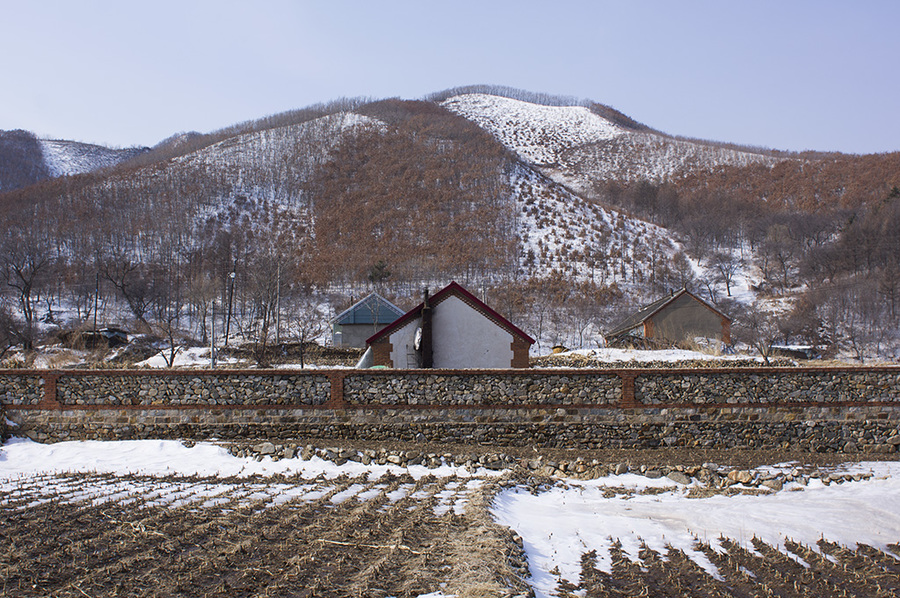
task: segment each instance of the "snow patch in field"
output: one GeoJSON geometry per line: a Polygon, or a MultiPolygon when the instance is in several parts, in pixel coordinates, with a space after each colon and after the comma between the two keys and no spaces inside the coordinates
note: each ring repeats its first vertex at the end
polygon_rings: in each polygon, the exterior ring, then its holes
{"type": "Polygon", "coordinates": [[[394,474],[407,473],[416,480],[428,475],[437,477],[489,475],[484,469],[471,473],[463,467],[444,465],[431,469],[424,466],[366,465],[352,461],[340,465],[315,457],[305,461],[299,458],[275,461],[268,457],[259,460],[235,457],[222,447],[209,443],[199,443],[189,448],[178,441],[166,440],[99,441],[73,441],[50,444],[41,444],[25,439],[13,438],[0,447],[0,483],[13,477],[30,476],[47,473],[107,473],[116,475],[135,474],[158,476],[172,475],[187,476],[215,476],[292,475],[297,474],[311,479],[320,475],[329,480],[344,475],[352,476],[367,475],[373,482],[389,471],[394,474]]]}
{"type": "Polygon", "coordinates": [[[610,548],[617,539],[630,559],[637,560],[642,543],[664,555],[669,546],[682,550],[700,566],[715,576],[718,570],[696,546],[697,540],[707,542],[716,550],[719,536],[731,539],[751,551],[750,540],[754,537],[781,549],[787,539],[815,548],[820,537],[850,547],[862,542],[881,550],[900,539],[900,462],[874,462],[846,465],[847,472],[870,472],[875,476],[871,480],[827,486],[818,484],[762,495],[713,496],[706,498],[687,498],[687,488],[681,487],[662,493],[604,496],[604,490],[610,487],[659,487],[663,484],[673,485],[671,481],[650,480],[631,475],[615,476],[589,481],[568,480],[536,495],[522,489],[507,490],[496,496],[491,510],[497,521],[514,529],[523,539],[537,596],[553,596],[560,577],[577,583],[581,571],[580,556],[592,550],[597,550],[597,568],[611,572],[610,548]],[[549,573],[558,567],[559,577],[549,573]]]}

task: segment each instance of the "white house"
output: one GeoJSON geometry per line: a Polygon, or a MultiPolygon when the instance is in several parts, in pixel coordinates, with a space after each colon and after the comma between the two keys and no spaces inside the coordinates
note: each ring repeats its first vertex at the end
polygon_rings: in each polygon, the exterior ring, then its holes
{"type": "Polygon", "coordinates": [[[535,341],[521,330],[455,282],[452,282],[430,297],[426,289],[424,301],[377,333],[366,340],[371,357],[360,363],[397,368],[440,368],[444,369],[467,368],[529,368],[529,349],[535,341]]]}

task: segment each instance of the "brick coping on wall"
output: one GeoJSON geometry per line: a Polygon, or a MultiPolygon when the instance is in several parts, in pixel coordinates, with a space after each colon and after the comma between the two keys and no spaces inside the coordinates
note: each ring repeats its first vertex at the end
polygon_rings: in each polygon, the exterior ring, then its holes
{"type": "Polygon", "coordinates": [[[39,377],[43,384],[43,398],[39,403],[27,405],[3,404],[6,410],[54,410],[79,411],[120,410],[124,411],[171,410],[175,411],[200,409],[213,411],[246,410],[308,410],[375,411],[396,410],[423,411],[449,409],[455,410],[604,409],[650,409],[654,410],[695,408],[715,410],[747,408],[751,409],[825,407],[898,406],[897,402],[882,401],[784,402],[779,401],[744,403],[641,403],[635,396],[635,380],[642,377],[695,376],[733,374],[747,375],[786,374],[832,374],[900,373],[900,366],[831,366],[827,367],[775,367],[671,368],[541,368],[519,369],[312,369],[205,369],[197,370],[175,369],[83,370],[0,369],[0,377],[39,377]],[[486,375],[501,377],[560,376],[617,376],[622,382],[622,396],[619,402],[606,404],[475,404],[471,405],[417,404],[350,404],[344,397],[344,380],[349,377],[362,377],[473,376],[486,375]],[[174,404],[157,403],[140,405],[102,404],[70,405],[59,403],[57,396],[57,383],[61,377],[153,377],[320,376],[329,379],[330,399],[318,405],[300,404],[230,404],[226,405],[174,404]]]}

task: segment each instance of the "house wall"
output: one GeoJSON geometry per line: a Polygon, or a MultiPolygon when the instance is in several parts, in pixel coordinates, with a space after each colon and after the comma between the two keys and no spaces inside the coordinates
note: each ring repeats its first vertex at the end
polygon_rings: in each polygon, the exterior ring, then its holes
{"type": "Polygon", "coordinates": [[[514,339],[512,334],[501,328],[494,322],[455,296],[450,296],[435,307],[433,324],[434,368],[510,368],[513,357],[511,346],[514,339]]]}
{"type": "Polygon", "coordinates": [[[392,333],[389,337],[389,341],[391,345],[390,358],[391,360],[390,367],[404,369],[418,367],[414,349],[414,343],[415,333],[420,323],[420,318],[416,318],[392,333]]]}
{"type": "MultiPolygon", "coordinates": [[[[451,295],[434,307],[433,326],[433,356],[435,368],[482,368],[487,369],[517,367],[527,367],[527,348],[519,347],[519,358],[514,365],[513,335],[457,297],[451,295]]],[[[414,340],[416,331],[420,324],[420,318],[416,318],[391,334],[388,339],[392,346],[390,354],[392,367],[401,369],[418,367],[414,356],[414,340]]]]}
{"type": "Polygon", "coordinates": [[[695,337],[715,338],[721,340],[729,340],[723,337],[723,324],[722,317],[701,304],[686,294],[679,297],[659,313],[649,319],[645,328],[647,337],[659,339],[666,339],[678,342],[695,337]]]}
{"type": "Polygon", "coordinates": [[[376,326],[372,324],[346,324],[338,327],[341,333],[340,335],[335,334],[333,338],[335,346],[358,348],[365,348],[367,339],[387,326],[390,322],[376,326]]]}

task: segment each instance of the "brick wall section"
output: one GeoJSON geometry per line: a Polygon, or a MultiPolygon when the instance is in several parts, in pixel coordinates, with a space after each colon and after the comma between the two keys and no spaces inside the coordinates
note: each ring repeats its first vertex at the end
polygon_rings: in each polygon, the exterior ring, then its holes
{"type": "Polygon", "coordinates": [[[380,440],[430,440],[444,442],[484,442],[548,446],[627,447],[683,446],[720,447],[795,445],[806,450],[841,450],[851,445],[862,450],[897,450],[900,438],[900,368],[736,368],[587,370],[583,369],[477,370],[206,370],[62,371],[0,370],[0,403],[18,431],[43,441],[83,438],[215,437],[224,438],[338,438],[380,440]]]}
{"type": "Polygon", "coordinates": [[[641,373],[635,377],[635,397],[640,404],[651,405],[706,404],[711,405],[738,404],[843,403],[900,402],[900,370],[892,369],[850,370],[791,369],[782,370],[705,370],[641,373]]]}
{"type": "Polygon", "coordinates": [[[393,363],[390,356],[393,349],[393,344],[386,339],[371,345],[373,353],[373,365],[389,367],[393,367],[393,363]]]}
{"type": "Polygon", "coordinates": [[[618,375],[597,373],[586,374],[575,371],[557,373],[553,370],[520,372],[491,370],[445,371],[438,370],[396,371],[382,371],[370,373],[354,373],[345,378],[344,400],[350,405],[465,406],[513,406],[540,405],[553,406],[576,405],[615,405],[621,400],[621,383],[618,375]]]}
{"type": "Polygon", "coordinates": [[[116,376],[105,373],[60,376],[57,382],[56,399],[63,405],[140,405],[144,406],[167,405],[321,405],[331,399],[331,383],[326,375],[301,375],[266,373],[206,373],[199,375],[172,375],[132,372],[116,376]]]}
{"type": "Polygon", "coordinates": [[[0,370],[0,402],[11,408],[87,408],[92,406],[177,408],[190,405],[215,406],[231,406],[235,408],[254,408],[277,405],[306,406],[324,405],[333,399],[330,371],[234,370],[229,371],[145,370],[112,370],[30,371],[26,375],[20,370],[0,370]]]}
{"type": "Polygon", "coordinates": [[[513,355],[511,362],[511,368],[529,368],[529,354],[531,344],[524,340],[515,338],[511,344],[511,348],[513,355]]]}

